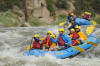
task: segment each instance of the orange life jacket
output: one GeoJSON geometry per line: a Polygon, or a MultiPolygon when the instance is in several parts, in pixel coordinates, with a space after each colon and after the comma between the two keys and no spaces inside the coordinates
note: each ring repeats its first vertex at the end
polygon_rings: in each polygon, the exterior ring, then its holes
{"type": "Polygon", "coordinates": [[[82,38],[84,42],[87,40],[87,36],[82,32],[78,32],[78,34],[80,37],[81,38],[82,38]]]}

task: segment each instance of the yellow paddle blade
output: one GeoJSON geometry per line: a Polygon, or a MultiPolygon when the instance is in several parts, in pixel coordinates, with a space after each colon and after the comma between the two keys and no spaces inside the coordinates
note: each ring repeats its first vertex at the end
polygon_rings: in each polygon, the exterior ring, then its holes
{"type": "Polygon", "coordinates": [[[30,50],[32,48],[32,44],[31,46],[26,47],[26,50],[30,50]]]}
{"type": "Polygon", "coordinates": [[[44,39],[45,41],[46,37],[45,37],[41,39],[42,43],[44,39]]]}
{"type": "Polygon", "coordinates": [[[95,26],[93,25],[89,26],[88,26],[86,30],[87,35],[89,35],[95,30],[95,26]]]}
{"type": "Polygon", "coordinates": [[[96,23],[93,19],[92,21],[91,21],[93,25],[92,25],[86,28],[88,29],[86,31],[87,35],[89,35],[94,31],[96,23]]]}
{"type": "Polygon", "coordinates": [[[70,23],[68,26],[68,28],[71,27],[72,24],[70,23]]]}
{"type": "Polygon", "coordinates": [[[79,51],[82,52],[86,51],[83,49],[83,48],[75,46],[71,46],[73,47],[79,51]]]}
{"type": "Polygon", "coordinates": [[[94,26],[96,25],[96,22],[93,20],[91,21],[94,26]]]}
{"type": "Polygon", "coordinates": [[[63,26],[67,23],[65,22],[63,22],[59,24],[59,26],[63,26]]]}
{"type": "Polygon", "coordinates": [[[97,46],[97,44],[92,42],[88,42],[86,43],[90,44],[94,46],[97,46]]]}

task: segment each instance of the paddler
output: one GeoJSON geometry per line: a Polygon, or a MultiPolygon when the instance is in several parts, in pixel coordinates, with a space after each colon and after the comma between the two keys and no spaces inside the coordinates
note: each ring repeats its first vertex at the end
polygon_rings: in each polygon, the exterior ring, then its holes
{"type": "Polygon", "coordinates": [[[68,22],[70,22],[73,18],[75,20],[76,19],[76,15],[72,12],[69,12],[67,18],[68,22]]]}
{"type": "Polygon", "coordinates": [[[87,39],[87,36],[81,31],[81,27],[80,26],[76,26],[75,28],[75,32],[77,32],[80,38],[80,41],[81,39],[84,43],[87,39]]]}
{"type": "Polygon", "coordinates": [[[75,29],[70,29],[70,32],[69,37],[71,38],[72,42],[71,46],[75,46],[80,44],[79,36],[77,32],[75,32],[75,29]]]}
{"type": "Polygon", "coordinates": [[[51,40],[56,43],[57,43],[58,46],[56,46],[56,49],[63,48],[65,47],[66,49],[72,42],[69,36],[65,34],[64,35],[65,29],[64,28],[60,28],[58,29],[59,35],[57,38],[57,39],[52,38],[51,40]]]}
{"type": "Polygon", "coordinates": [[[52,42],[51,39],[51,34],[55,40],[55,37],[57,36],[54,35],[52,31],[48,31],[47,34],[48,35],[41,40],[42,42],[43,51],[44,50],[52,50],[53,47],[56,46],[56,43],[52,42]]]}
{"type": "Polygon", "coordinates": [[[77,25],[79,26],[79,24],[74,21],[76,20],[72,19],[70,22],[69,26],[68,27],[69,30],[73,28],[74,30],[77,25]]]}
{"type": "Polygon", "coordinates": [[[89,20],[89,22],[92,18],[92,16],[90,12],[84,12],[83,15],[83,19],[89,20]]]}
{"type": "Polygon", "coordinates": [[[33,45],[32,48],[35,49],[40,49],[40,41],[41,41],[38,34],[35,34],[34,37],[33,45]]]}

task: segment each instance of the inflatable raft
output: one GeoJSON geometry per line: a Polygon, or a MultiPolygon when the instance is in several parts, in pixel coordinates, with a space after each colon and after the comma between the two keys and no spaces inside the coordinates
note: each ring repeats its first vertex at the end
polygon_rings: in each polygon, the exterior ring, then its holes
{"type": "MultiPolygon", "coordinates": [[[[27,56],[34,56],[38,57],[41,56],[45,56],[45,54],[49,53],[56,57],[56,58],[60,58],[61,59],[66,58],[77,55],[77,54],[81,52],[73,47],[69,47],[69,48],[63,50],[53,51],[45,51],[37,49],[33,49],[25,52],[24,55],[27,56]]],[[[97,45],[98,41],[98,39],[95,35],[92,34],[88,37],[87,41],[83,44],[76,46],[82,48],[85,50],[86,50],[96,45],[97,45]],[[90,44],[88,43],[89,41],[90,43],[90,44]],[[91,43],[92,43],[93,44],[91,44],[91,43]]]]}
{"type": "Polygon", "coordinates": [[[80,25],[92,25],[92,22],[88,20],[80,18],[78,18],[74,21],[80,25]]]}
{"type": "MultiPolygon", "coordinates": [[[[76,18],[75,22],[78,24],[80,25],[78,26],[85,25],[93,25],[97,23],[93,20],[90,21],[82,18],[76,18]]],[[[71,23],[69,22],[68,21],[66,25],[66,22],[67,21],[59,23],[59,27],[60,26],[68,25],[67,26],[71,23]]]]}

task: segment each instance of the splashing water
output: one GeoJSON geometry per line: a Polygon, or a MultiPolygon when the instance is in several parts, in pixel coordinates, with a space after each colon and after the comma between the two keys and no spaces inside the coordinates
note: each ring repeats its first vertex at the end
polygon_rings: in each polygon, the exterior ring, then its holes
{"type": "MultiPolygon", "coordinates": [[[[31,37],[36,33],[40,34],[41,36],[39,37],[41,37],[45,36],[47,31],[50,30],[51,30],[55,33],[58,34],[57,29],[59,28],[56,26],[43,26],[45,27],[41,26],[43,27],[29,27],[19,28],[21,27],[13,28],[0,28],[0,66],[100,66],[100,45],[96,47],[94,47],[83,53],[82,53],[79,55],[73,58],[60,59],[56,59],[56,58],[49,54],[46,54],[46,56],[37,58],[38,57],[30,56],[23,56],[23,53],[27,50],[25,49],[28,44],[25,43],[25,40],[31,40],[31,37]]],[[[93,33],[97,36],[98,36],[99,39],[100,37],[100,29],[98,28],[95,29],[97,30],[93,33]]]]}

